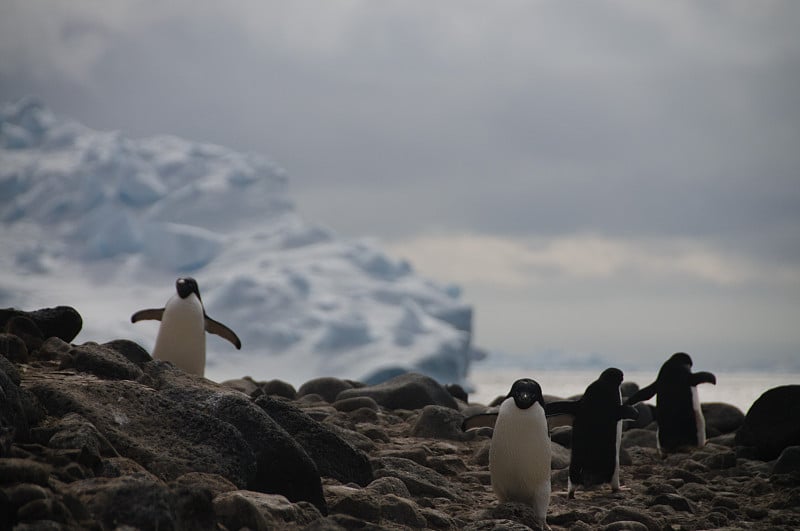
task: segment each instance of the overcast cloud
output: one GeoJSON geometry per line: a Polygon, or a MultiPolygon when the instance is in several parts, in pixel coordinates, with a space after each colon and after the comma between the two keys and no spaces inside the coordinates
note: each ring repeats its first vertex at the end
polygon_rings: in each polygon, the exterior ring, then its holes
{"type": "Polygon", "coordinates": [[[118,129],[134,137],[166,133],[268,155],[290,172],[292,195],[305,216],[349,236],[375,235],[430,276],[462,284],[466,299],[476,305],[478,342],[516,355],[553,349],[631,359],[652,351],[657,358],[680,349],[715,358],[800,360],[800,40],[800,3],[791,1],[622,2],[314,1],[258,2],[6,1],[0,4],[0,100],[36,93],[53,109],[97,129],[118,129]]]}

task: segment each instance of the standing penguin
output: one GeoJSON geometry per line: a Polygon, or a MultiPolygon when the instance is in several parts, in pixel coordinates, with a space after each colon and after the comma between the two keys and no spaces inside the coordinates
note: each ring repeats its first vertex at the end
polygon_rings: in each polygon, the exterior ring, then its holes
{"type": "Polygon", "coordinates": [[[710,372],[691,373],[693,362],[687,353],[675,353],[662,365],[655,382],[641,389],[628,399],[626,403],[632,405],[657,395],[656,418],[658,425],[658,446],[662,455],[704,446],[706,441],[705,430],[705,421],[701,408],[696,386],[701,383],[709,383],[716,384],[716,377],[710,372]]]}
{"type": "Polygon", "coordinates": [[[537,521],[542,527],[546,527],[546,515],[549,504],[551,488],[550,472],[551,464],[551,450],[542,392],[538,383],[531,379],[520,379],[515,382],[506,398],[500,406],[496,419],[489,454],[489,464],[492,487],[500,502],[521,502],[532,506],[536,515],[537,521]]]}
{"type": "Polygon", "coordinates": [[[572,439],[568,486],[568,498],[574,498],[576,487],[580,485],[586,487],[607,483],[611,484],[612,491],[616,492],[620,489],[619,470],[619,453],[622,429],[622,419],[638,419],[638,412],[634,407],[622,405],[620,387],[623,380],[623,372],[616,368],[609,368],[602,372],[599,378],[588,386],[580,400],[551,402],[547,404],[547,415],[572,415],[572,439]]]}
{"type": "Polygon", "coordinates": [[[206,355],[205,331],[221,336],[231,342],[237,349],[241,349],[241,342],[234,332],[224,325],[208,317],[203,306],[196,280],[189,277],[176,279],[176,294],[170,298],[164,308],[140,310],[132,315],[131,320],[134,323],[141,320],[156,320],[161,321],[152,355],[154,359],[168,361],[187,372],[201,376],[204,374],[206,355]]]}

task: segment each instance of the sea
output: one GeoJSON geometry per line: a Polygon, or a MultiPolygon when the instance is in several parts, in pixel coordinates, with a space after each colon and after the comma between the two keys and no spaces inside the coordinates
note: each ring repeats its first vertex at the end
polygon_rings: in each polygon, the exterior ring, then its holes
{"type": "MultiPolygon", "coordinates": [[[[473,390],[469,395],[470,403],[488,404],[499,396],[505,396],[515,380],[522,378],[532,378],[539,383],[544,394],[564,398],[582,394],[587,386],[596,380],[602,370],[596,369],[547,369],[543,370],[485,366],[477,362],[471,368],[468,380],[473,385],[473,390]]],[[[721,372],[713,371],[717,379],[716,385],[702,384],[697,388],[701,402],[721,402],[733,405],[746,413],[755,400],[767,390],[778,386],[794,384],[800,385],[800,373],[770,372],[721,372]]],[[[658,370],[649,372],[641,371],[624,371],[626,381],[636,382],[641,388],[653,382],[658,370]]],[[[656,403],[653,397],[650,403],[656,403]]]]}

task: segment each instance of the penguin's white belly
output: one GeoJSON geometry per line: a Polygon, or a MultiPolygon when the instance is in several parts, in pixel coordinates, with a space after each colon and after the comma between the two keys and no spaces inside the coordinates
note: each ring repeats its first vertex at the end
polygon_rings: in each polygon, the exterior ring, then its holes
{"type": "Polygon", "coordinates": [[[532,505],[537,514],[544,521],[549,503],[550,491],[550,472],[551,454],[550,443],[544,411],[538,403],[525,410],[518,409],[510,397],[501,406],[495,426],[490,449],[490,471],[493,490],[501,502],[514,501],[532,505]]]}
{"type": "Polygon", "coordinates": [[[693,409],[694,409],[696,427],[697,431],[697,443],[698,447],[703,447],[706,442],[705,420],[702,412],[698,392],[696,385],[691,387],[693,409]]]}
{"type": "Polygon", "coordinates": [[[196,296],[192,295],[184,299],[174,295],[168,302],[164,311],[153,351],[153,358],[170,362],[187,372],[203,376],[205,365],[205,321],[202,305],[196,296]]]}

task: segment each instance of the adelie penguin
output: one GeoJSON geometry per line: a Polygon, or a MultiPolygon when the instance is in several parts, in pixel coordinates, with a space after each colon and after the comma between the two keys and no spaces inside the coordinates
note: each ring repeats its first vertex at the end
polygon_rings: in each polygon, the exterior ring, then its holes
{"type": "Polygon", "coordinates": [[[602,372],[599,378],[588,386],[580,400],[551,402],[547,404],[546,413],[550,416],[563,415],[572,416],[572,438],[568,485],[568,498],[574,498],[576,486],[589,487],[609,483],[614,493],[620,490],[619,453],[623,419],[638,419],[638,411],[630,406],[622,405],[620,386],[623,380],[623,372],[616,368],[609,368],[602,372]]]}
{"type": "Polygon", "coordinates": [[[152,354],[154,359],[168,361],[187,372],[201,376],[204,375],[206,356],[206,344],[205,335],[206,331],[220,336],[231,342],[238,350],[242,347],[238,337],[230,328],[211,318],[205,312],[196,280],[189,277],[176,279],[176,294],[170,298],[164,308],[140,310],[131,316],[132,323],[143,320],[157,320],[161,322],[152,354]]]}
{"type": "Polygon", "coordinates": [[[716,384],[716,377],[711,372],[701,372],[693,373],[691,369],[693,364],[690,356],[685,353],[675,353],[662,365],[655,382],[641,389],[628,399],[627,403],[632,405],[657,395],[656,410],[656,418],[658,425],[657,437],[659,450],[662,455],[704,446],[706,441],[705,428],[705,421],[701,408],[696,386],[702,383],[716,384]]]}
{"type": "Polygon", "coordinates": [[[521,502],[533,507],[539,525],[546,528],[546,514],[548,509],[551,489],[550,473],[551,463],[551,450],[542,392],[538,383],[530,379],[520,379],[515,382],[496,413],[477,415],[466,420],[462,428],[469,429],[481,426],[493,426],[494,430],[490,447],[489,464],[492,488],[500,502],[521,502]]]}

